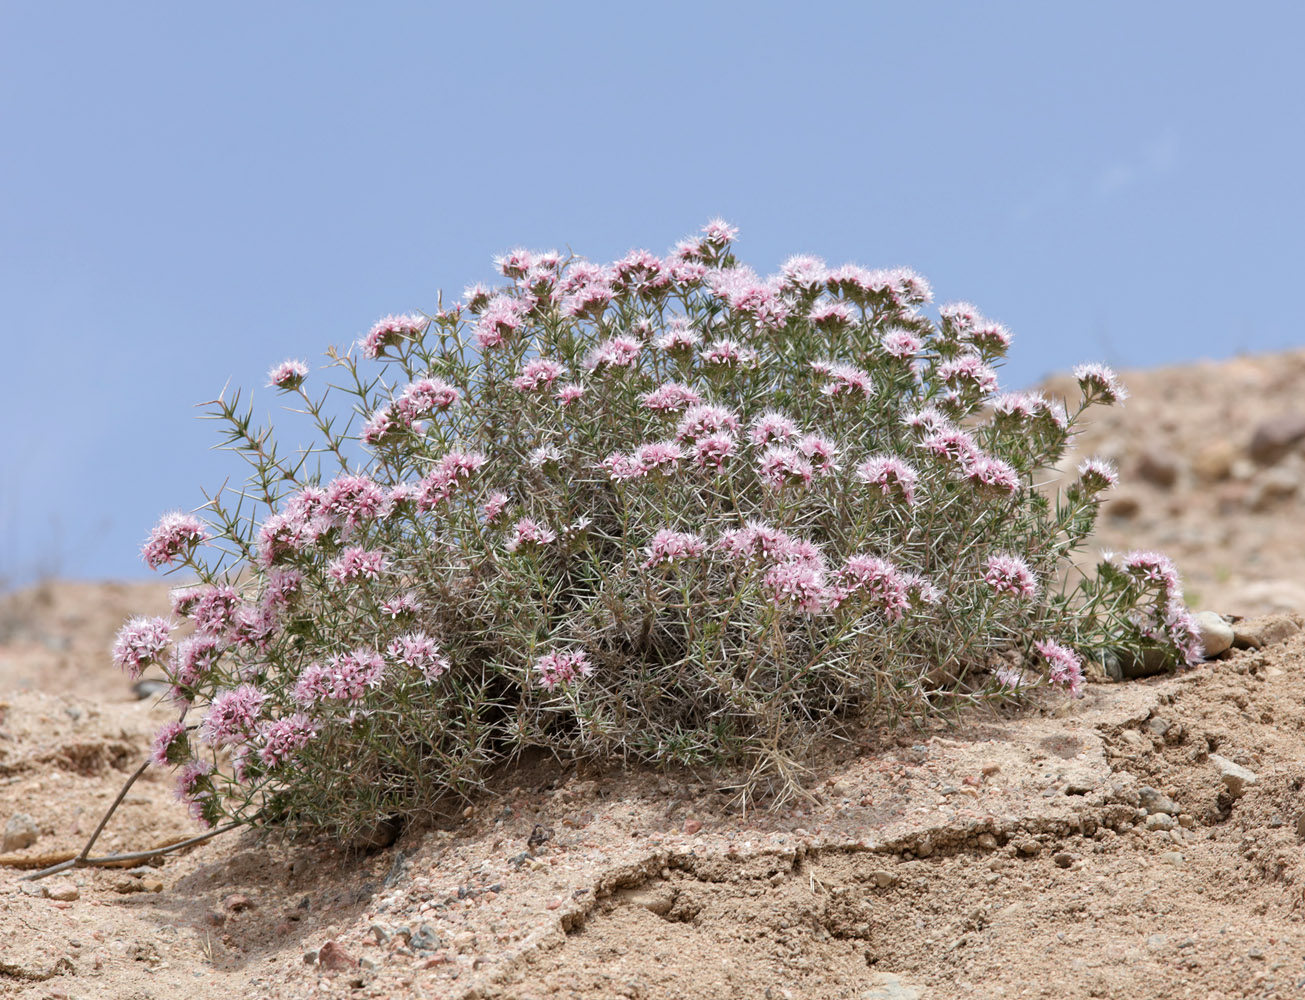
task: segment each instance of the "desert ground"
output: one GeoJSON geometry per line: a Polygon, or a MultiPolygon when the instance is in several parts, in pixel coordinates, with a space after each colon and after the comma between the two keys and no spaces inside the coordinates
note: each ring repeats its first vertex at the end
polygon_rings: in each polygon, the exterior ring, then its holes
{"type": "MultiPolygon", "coordinates": [[[[1082,699],[1051,693],[1024,708],[992,708],[891,733],[871,728],[817,760],[811,798],[779,809],[738,809],[729,775],[537,759],[495,773],[477,801],[372,851],[272,840],[239,830],[137,867],[77,869],[35,882],[22,877],[77,852],[171,710],[135,696],[107,650],[124,616],[167,610],[167,584],[48,582],[0,597],[0,993],[29,1000],[305,998],[768,998],[875,1000],[1002,998],[1305,997],[1305,401],[1305,351],[1125,374],[1132,398],[1085,429],[1078,451],[1115,459],[1124,477],[1101,521],[1097,549],[1160,548],[1179,563],[1191,607],[1232,617],[1240,646],[1193,669],[1134,681],[1090,683],[1082,699]]],[[[163,772],[149,771],[132,787],[95,851],[137,851],[198,833],[163,772]]],[[[1051,379],[1049,389],[1073,396],[1072,382],[1051,379]]]]}

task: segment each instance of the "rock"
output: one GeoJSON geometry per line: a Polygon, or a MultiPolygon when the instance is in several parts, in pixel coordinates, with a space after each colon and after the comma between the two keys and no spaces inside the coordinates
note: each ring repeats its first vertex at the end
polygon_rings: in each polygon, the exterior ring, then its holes
{"type": "Polygon", "coordinates": [[[1168,864],[1175,866],[1182,866],[1185,861],[1185,857],[1181,852],[1175,851],[1169,851],[1160,854],[1160,860],[1168,864]]]}
{"type": "Polygon", "coordinates": [[[40,831],[32,817],[24,813],[19,813],[12,816],[7,822],[4,829],[3,840],[0,844],[0,853],[8,853],[24,849],[35,844],[40,835],[40,831]]]}
{"type": "Polygon", "coordinates": [[[305,950],[302,956],[303,963],[307,965],[312,965],[317,963],[318,957],[318,951],[315,949],[305,950]]]}
{"type": "Polygon", "coordinates": [[[1068,852],[1058,852],[1053,856],[1053,860],[1056,865],[1061,868],[1070,868],[1077,859],[1076,856],[1068,852]]]}
{"type": "Polygon", "coordinates": [[[142,878],[140,882],[141,891],[149,893],[159,893],[163,891],[164,885],[160,880],[152,878],[142,878]]]}
{"type": "Polygon", "coordinates": [[[132,685],[132,692],[138,700],[146,700],[153,697],[161,697],[168,694],[172,687],[168,681],[154,678],[140,679],[132,685]]]}
{"type": "Polygon", "coordinates": [[[1165,813],[1157,813],[1148,816],[1145,823],[1145,828],[1149,831],[1168,831],[1174,829],[1177,824],[1173,817],[1165,813]]]}
{"type": "Polygon", "coordinates": [[[1041,852],[1042,846],[1038,841],[1030,837],[1019,840],[1015,844],[1016,850],[1022,855],[1029,857],[1035,857],[1041,852]]]}
{"type": "Polygon", "coordinates": [[[647,886],[626,890],[618,894],[621,900],[631,905],[644,908],[659,916],[663,916],[671,911],[674,901],[674,892],[668,885],[647,886]]]}
{"type": "Polygon", "coordinates": [[[35,898],[49,898],[49,888],[44,883],[36,882],[20,882],[18,885],[19,891],[23,894],[35,898]]]}
{"type": "Polygon", "coordinates": [[[1251,458],[1264,465],[1272,464],[1280,460],[1305,438],[1305,413],[1284,413],[1261,423],[1255,430],[1248,448],[1248,452],[1251,458]]]}
{"type": "MultiPolygon", "coordinates": [[[[327,940],[316,954],[316,962],[324,968],[334,971],[344,971],[358,967],[358,961],[341,946],[333,940],[327,940]]],[[[304,961],[308,961],[307,956],[304,961]]]]}
{"type": "Polygon", "coordinates": [[[1284,641],[1301,630],[1303,618],[1299,615],[1288,613],[1273,613],[1235,623],[1233,627],[1233,646],[1239,649],[1253,648],[1257,649],[1284,641]]]}
{"type": "Polygon", "coordinates": [[[698,820],[690,818],[685,820],[683,826],[683,832],[687,835],[693,835],[698,833],[702,828],[702,823],[698,820]]]}
{"type": "Polygon", "coordinates": [[[408,935],[408,946],[414,950],[434,951],[441,947],[442,942],[434,928],[428,923],[422,923],[416,932],[408,935]]]}
{"type": "Polygon", "coordinates": [[[1178,463],[1170,452],[1154,450],[1144,453],[1138,461],[1136,468],[1137,475],[1145,481],[1164,489],[1172,488],[1177,481],[1179,472],[1178,463]]]}
{"type": "Polygon", "coordinates": [[[898,976],[888,973],[871,973],[866,980],[871,985],[870,989],[860,995],[859,1000],[920,1000],[923,994],[921,987],[902,983],[898,976]]]}
{"type": "Polygon", "coordinates": [[[1253,772],[1218,754],[1210,754],[1208,759],[1218,768],[1222,780],[1230,795],[1235,799],[1243,796],[1247,787],[1257,782],[1258,776],[1253,772]]]}
{"type": "Polygon", "coordinates": [[[1138,791],[1140,809],[1145,809],[1148,814],[1162,813],[1172,816],[1178,815],[1181,811],[1180,807],[1170,798],[1151,786],[1142,786],[1138,791]]]}
{"type": "Polygon", "coordinates": [[[977,839],[979,847],[989,851],[997,849],[998,845],[998,841],[994,835],[990,833],[982,833],[977,839]]]}
{"type": "Polygon", "coordinates": [[[70,882],[55,882],[48,885],[48,892],[49,898],[59,901],[76,901],[79,897],[79,891],[77,887],[70,882]]]}
{"type": "Polygon", "coordinates": [[[900,881],[899,877],[895,874],[886,870],[875,870],[870,876],[878,888],[892,888],[898,885],[900,881]]]}
{"type": "Polygon", "coordinates": [[[1231,474],[1233,464],[1237,457],[1236,447],[1227,439],[1217,439],[1203,444],[1192,459],[1192,470],[1197,477],[1207,483],[1219,482],[1228,479],[1231,474]]]}
{"type": "Polygon", "coordinates": [[[1209,611],[1198,612],[1194,617],[1201,637],[1206,658],[1213,658],[1227,651],[1233,644],[1235,637],[1234,630],[1221,615],[1209,611]]]}
{"type": "Polygon", "coordinates": [[[1295,496],[1301,489],[1301,475],[1297,470],[1284,467],[1275,467],[1265,471],[1252,482],[1246,501],[1249,508],[1256,512],[1265,512],[1277,504],[1295,496]]]}
{"type": "Polygon", "coordinates": [[[226,910],[233,913],[238,913],[253,908],[254,904],[249,897],[241,893],[233,893],[224,898],[223,904],[226,910]]]}
{"type": "Polygon", "coordinates": [[[1102,504],[1102,508],[1107,515],[1113,518],[1120,519],[1132,518],[1139,513],[1141,506],[1137,497],[1129,493],[1119,492],[1112,496],[1107,496],[1102,504]]]}

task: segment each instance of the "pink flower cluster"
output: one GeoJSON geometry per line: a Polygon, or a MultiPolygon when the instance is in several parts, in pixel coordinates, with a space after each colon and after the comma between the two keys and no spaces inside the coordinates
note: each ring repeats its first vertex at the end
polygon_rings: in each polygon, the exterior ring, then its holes
{"type": "Polygon", "coordinates": [[[644,564],[645,568],[663,565],[670,565],[683,560],[701,557],[706,551],[707,545],[700,535],[689,532],[679,532],[664,527],[656,533],[645,551],[648,557],[644,564]]]}
{"type": "Polygon", "coordinates": [[[1048,669],[1048,678],[1051,683],[1066,688],[1072,696],[1080,696],[1085,683],[1080,657],[1072,650],[1048,640],[1035,642],[1034,647],[1047,663],[1048,669]]]}
{"type": "Polygon", "coordinates": [[[145,667],[160,660],[162,654],[170,643],[170,634],[177,625],[163,617],[135,617],[128,620],[119,631],[112,648],[113,661],[130,673],[132,677],[138,677],[145,667]]]}
{"type": "Polygon", "coordinates": [[[368,691],[380,687],[385,675],[385,660],[374,650],[361,647],[345,654],[338,654],[329,658],[326,664],[312,663],[302,671],[295,686],[293,696],[296,702],[306,708],[327,701],[354,703],[361,701],[368,691]]]}
{"type": "Polygon", "coordinates": [[[512,534],[506,545],[508,552],[514,552],[524,549],[528,550],[555,542],[557,537],[555,532],[547,528],[530,518],[520,518],[513,527],[512,534]]]}
{"type": "Polygon", "coordinates": [[[301,386],[310,371],[304,361],[296,360],[286,360],[271,369],[268,373],[268,387],[284,390],[293,390],[301,386]]]}
{"type": "Polygon", "coordinates": [[[1128,398],[1128,393],[1113,370],[1103,364],[1091,363],[1076,366],[1071,373],[1078,383],[1087,401],[1110,404],[1121,403],[1128,398]]]}
{"type": "Polygon", "coordinates": [[[360,547],[350,547],[329,564],[327,572],[332,579],[339,583],[344,583],[359,580],[376,581],[388,568],[384,552],[377,550],[366,550],[360,547]]]}
{"type": "Polygon", "coordinates": [[[415,338],[421,335],[429,324],[429,320],[420,316],[407,314],[403,315],[389,315],[379,320],[359,342],[359,346],[366,357],[373,359],[380,357],[387,348],[399,344],[402,340],[415,338]]]}
{"type": "Polygon", "coordinates": [[[162,726],[152,741],[149,759],[150,763],[160,767],[181,764],[189,757],[190,751],[189,742],[186,737],[187,727],[181,721],[173,721],[162,726]]]}
{"type": "Polygon", "coordinates": [[[687,406],[701,405],[702,399],[699,393],[676,382],[667,382],[640,397],[640,402],[643,407],[654,411],[666,413],[683,411],[687,406]]]}
{"type": "Polygon", "coordinates": [[[984,577],[985,583],[999,595],[1005,595],[1023,599],[1032,599],[1037,595],[1039,588],[1037,577],[1026,561],[1017,556],[1006,554],[994,554],[987,559],[984,577]]]}
{"type": "Polygon", "coordinates": [[[194,516],[175,511],[164,515],[152,531],[142,549],[142,556],[146,565],[153,571],[162,565],[170,565],[177,560],[188,558],[195,546],[208,539],[210,535],[204,523],[194,516]]]}
{"type": "Polygon", "coordinates": [[[308,745],[318,734],[318,724],[304,713],[296,713],[287,717],[265,722],[258,728],[259,743],[258,756],[263,765],[271,770],[288,763],[299,750],[308,745]]]}
{"type": "Polygon", "coordinates": [[[582,677],[592,676],[593,668],[585,651],[559,652],[544,654],[535,661],[534,668],[539,675],[538,685],[548,690],[552,690],[558,686],[571,683],[582,677]]]}
{"type": "Polygon", "coordinates": [[[513,380],[514,387],[521,392],[535,392],[551,387],[554,381],[565,374],[565,368],[558,363],[548,359],[541,359],[530,360],[523,368],[520,375],[513,380]]]}
{"type": "Polygon", "coordinates": [[[433,681],[450,669],[450,662],[442,653],[436,641],[424,632],[418,631],[402,635],[394,639],[388,644],[386,652],[392,659],[419,670],[428,681],[433,681]]]}
{"type": "Polygon", "coordinates": [[[840,604],[855,595],[867,601],[892,621],[901,620],[910,606],[912,585],[917,579],[902,572],[888,560],[866,554],[852,554],[836,574],[840,589],[838,599],[840,604]]]}
{"type": "Polygon", "coordinates": [[[469,453],[458,451],[452,451],[443,456],[435,465],[416,485],[416,507],[423,512],[431,510],[450,497],[460,482],[467,479],[485,463],[486,457],[478,452],[469,453]]]}
{"type": "Polygon", "coordinates": [[[1178,572],[1172,561],[1160,553],[1148,551],[1131,551],[1123,557],[1123,570],[1143,588],[1154,591],[1152,610],[1148,613],[1141,608],[1135,609],[1139,627],[1145,636],[1153,641],[1170,643],[1179,650],[1186,664],[1196,664],[1204,658],[1204,644],[1194,617],[1183,601],[1183,593],[1178,572]]]}
{"type": "Polygon", "coordinates": [[[871,456],[856,467],[856,474],[861,481],[878,488],[884,498],[910,506],[915,503],[915,493],[918,481],[918,473],[914,468],[904,461],[892,455],[871,456]]]}
{"type": "Polygon", "coordinates": [[[216,747],[242,742],[256,731],[260,712],[268,696],[256,687],[246,683],[235,688],[218,692],[212,699],[199,731],[202,738],[211,745],[216,747]]]}

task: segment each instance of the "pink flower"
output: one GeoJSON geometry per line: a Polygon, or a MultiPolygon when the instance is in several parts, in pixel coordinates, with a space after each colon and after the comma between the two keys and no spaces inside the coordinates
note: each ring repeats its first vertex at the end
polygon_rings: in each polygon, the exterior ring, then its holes
{"type": "Polygon", "coordinates": [[[395,435],[405,427],[404,423],[395,419],[395,415],[392,407],[387,405],[378,409],[370,415],[364,423],[360,435],[361,442],[370,447],[374,447],[383,443],[388,437],[395,435]]]}
{"type": "Polygon", "coordinates": [[[609,478],[614,482],[623,482],[642,477],[647,472],[641,465],[630,456],[619,452],[611,452],[601,464],[608,472],[609,478]]]}
{"type": "Polygon", "coordinates": [[[556,534],[529,518],[522,518],[513,527],[513,535],[508,541],[506,547],[509,552],[515,552],[523,547],[528,548],[546,545],[556,541],[556,534]]]}
{"type": "Polygon", "coordinates": [[[944,433],[955,430],[950,420],[933,406],[927,406],[907,417],[902,422],[918,434],[926,438],[932,435],[944,433]]]}
{"type": "Polygon", "coordinates": [[[1166,610],[1164,621],[1164,630],[1169,642],[1177,648],[1185,664],[1190,666],[1202,662],[1205,657],[1204,641],[1198,624],[1189,609],[1181,605],[1177,599],[1171,601],[1166,610]]]}
{"type": "Polygon", "coordinates": [[[693,405],[683,416],[677,425],[676,439],[681,442],[686,442],[721,432],[736,432],[739,428],[739,421],[729,410],[710,404],[693,405]]]}
{"type": "Polygon", "coordinates": [[[788,315],[788,307],[780,296],[781,287],[778,283],[760,279],[752,269],[744,266],[717,269],[709,273],[707,279],[713,293],[721,299],[736,313],[752,317],[758,325],[774,329],[782,327],[788,315]]]}
{"type": "Polygon", "coordinates": [[[759,447],[774,443],[782,443],[790,441],[798,435],[799,430],[795,422],[783,414],[773,411],[769,411],[759,416],[752,424],[749,437],[753,444],[759,447]]]}
{"type": "Polygon", "coordinates": [[[699,393],[678,383],[670,382],[663,384],[653,391],[646,393],[640,397],[641,406],[659,412],[679,412],[687,406],[700,404],[702,399],[699,393]]]}
{"type": "Polygon", "coordinates": [[[614,275],[612,286],[618,292],[632,292],[653,293],[664,290],[670,284],[670,275],[662,261],[647,250],[632,250],[621,260],[616,262],[613,267],[614,275]]]}
{"type": "Polygon", "coordinates": [[[505,339],[515,335],[520,328],[525,314],[529,310],[525,302],[507,295],[497,295],[491,299],[482,313],[476,328],[476,339],[478,345],[483,351],[501,346],[505,339]]]}
{"type": "Polygon", "coordinates": [[[1071,650],[1050,640],[1034,642],[1034,647],[1047,663],[1049,680],[1054,684],[1065,687],[1074,696],[1079,696],[1085,683],[1081,661],[1078,655],[1071,650]]]}
{"type": "Polygon", "coordinates": [[[228,634],[236,625],[236,614],[241,605],[240,595],[231,586],[208,586],[201,589],[201,597],[196,603],[189,617],[194,622],[197,632],[220,637],[228,634]]]}
{"type": "Polygon", "coordinates": [[[219,691],[213,698],[200,728],[200,735],[206,742],[215,747],[241,742],[255,732],[260,711],[267,698],[266,694],[251,684],[241,684],[237,688],[219,691]]]}
{"type": "Polygon", "coordinates": [[[440,378],[422,378],[406,386],[394,405],[395,412],[410,428],[416,419],[437,412],[441,412],[457,405],[460,399],[460,391],[440,378]]]}
{"type": "Polygon", "coordinates": [[[570,318],[599,320],[616,295],[607,281],[596,281],[579,287],[564,298],[562,304],[562,312],[570,318]]]}
{"type": "Polygon", "coordinates": [[[1128,397],[1128,393],[1113,370],[1102,364],[1091,363],[1079,365],[1073,369],[1072,375],[1078,382],[1087,401],[1111,404],[1125,401],[1128,397]]]}
{"type": "Polygon", "coordinates": [[[658,472],[665,474],[672,474],[683,457],[682,449],[674,442],[651,442],[642,445],[635,450],[631,457],[633,461],[643,473],[658,472]]]}
{"type": "Polygon", "coordinates": [[[363,579],[374,582],[388,568],[384,553],[380,551],[369,551],[359,547],[350,547],[328,565],[328,575],[338,583],[342,583],[363,579]]]}
{"type": "Polygon", "coordinates": [[[944,304],[939,311],[944,329],[952,338],[959,339],[983,322],[983,318],[976,307],[969,303],[963,302],[944,304]]]}
{"type": "Polygon", "coordinates": [[[980,454],[977,446],[968,434],[959,430],[949,430],[929,435],[922,443],[923,448],[941,462],[958,466],[963,469],[967,468],[970,461],[980,454]]]}
{"type": "Polygon", "coordinates": [[[993,413],[995,422],[1017,424],[1033,419],[1043,402],[1042,398],[1036,394],[1028,393],[1009,393],[998,396],[993,402],[993,413]]]}
{"type": "Polygon", "coordinates": [[[384,677],[385,661],[376,651],[360,647],[350,653],[331,657],[325,667],[317,663],[311,664],[302,671],[295,687],[293,697],[302,706],[309,707],[324,701],[337,701],[355,703],[362,700],[367,691],[379,687],[384,677]]]}
{"type": "Polygon", "coordinates": [[[1004,461],[988,456],[976,454],[970,458],[964,469],[965,476],[976,488],[980,495],[991,498],[1005,498],[1013,496],[1020,490],[1020,477],[1014,467],[1004,461]]]}
{"type": "Polygon", "coordinates": [[[385,490],[368,477],[361,475],[344,475],[333,480],[327,488],[322,510],[337,523],[347,528],[354,528],[366,522],[377,519],[389,511],[388,496],[385,490]]]}
{"type": "Polygon", "coordinates": [[[881,558],[865,554],[855,554],[848,557],[836,576],[844,590],[843,599],[857,593],[882,611],[887,618],[894,621],[902,619],[910,604],[910,580],[890,562],[881,558]]]}
{"type": "Polygon", "coordinates": [[[280,627],[273,612],[265,607],[245,605],[237,610],[234,623],[230,635],[232,642],[239,646],[265,653],[272,647],[280,627]]]}
{"type": "Polygon", "coordinates": [[[415,503],[420,511],[429,511],[452,495],[460,481],[467,479],[485,463],[485,456],[478,452],[471,453],[451,451],[436,462],[435,467],[418,482],[415,503]]]}
{"type": "Polygon", "coordinates": [[[387,647],[387,653],[391,658],[408,666],[419,670],[428,681],[433,681],[450,669],[450,662],[441,652],[435,640],[421,631],[404,634],[392,640],[387,647]]]}
{"type": "Polygon", "coordinates": [[[716,470],[720,470],[724,464],[733,453],[736,442],[734,437],[727,433],[722,432],[700,438],[693,444],[695,464],[700,468],[716,470]]]}
{"type": "Polygon", "coordinates": [[[821,474],[827,474],[833,472],[836,468],[834,461],[837,451],[836,447],[831,441],[815,434],[806,434],[796,445],[797,450],[809,461],[814,472],[821,474]]]}
{"type": "Polygon", "coordinates": [[[592,370],[598,370],[604,368],[633,368],[641,349],[641,344],[631,337],[620,335],[604,341],[591,350],[585,362],[586,367],[592,370]]]}
{"type": "Polygon", "coordinates": [[[713,218],[701,230],[707,243],[721,247],[731,242],[737,237],[738,229],[719,218],[713,218]]]}
{"type": "Polygon", "coordinates": [[[296,713],[288,717],[266,722],[261,725],[258,733],[261,743],[258,753],[259,759],[266,768],[274,769],[289,762],[298,751],[311,742],[318,734],[317,723],[305,714],[296,713]]]}
{"type": "Polygon", "coordinates": [[[567,384],[559,387],[555,393],[555,397],[560,404],[565,407],[570,405],[582,397],[585,392],[585,388],[577,384],[567,384]]]}
{"type": "Polygon", "coordinates": [[[467,309],[479,313],[486,307],[492,294],[492,289],[481,282],[464,288],[463,299],[467,309]]]}
{"type": "Polygon", "coordinates": [[[128,620],[119,631],[112,647],[113,659],[120,667],[128,671],[133,678],[139,676],[145,667],[160,660],[161,655],[170,643],[170,633],[177,625],[163,617],[135,617],[128,620]]]}
{"type": "Polygon", "coordinates": [[[276,612],[286,607],[301,593],[304,579],[302,571],[291,568],[279,568],[268,573],[261,603],[270,611],[276,612]]]}
{"type": "Polygon", "coordinates": [[[895,456],[886,455],[869,457],[857,467],[857,475],[860,480],[872,486],[877,487],[884,497],[912,506],[915,501],[915,492],[918,481],[918,474],[914,468],[895,456]]]}
{"type": "Polygon", "coordinates": [[[922,340],[912,332],[899,328],[889,328],[882,336],[880,342],[886,353],[890,356],[901,361],[907,361],[915,357],[921,350],[923,346],[922,340]]]}
{"type": "Polygon", "coordinates": [[[164,515],[151,533],[142,549],[142,556],[146,565],[153,571],[162,565],[170,565],[178,559],[187,560],[194,547],[208,539],[210,535],[204,523],[193,516],[174,511],[164,515]]]}
{"type": "Polygon", "coordinates": [[[805,613],[811,615],[817,614],[823,610],[826,602],[831,596],[826,584],[825,572],[820,565],[807,561],[794,561],[776,564],[767,570],[763,579],[763,585],[777,606],[792,604],[805,613]]]}
{"type": "Polygon", "coordinates": [[[292,390],[297,388],[303,383],[309,372],[307,365],[301,360],[286,360],[271,369],[268,373],[268,386],[284,390],[292,390]]]}
{"type": "Polygon", "coordinates": [[[1009,331],[999,323],[985,321],[971,330],[965,339],[982,353],[990,357],[999,357],[1004,355],[1009,348],[1012,341],[1012,337],[1009,331]]]}
{"type": "Polygon", "coordinates": [[[418,338],[429,324],[429,320],[420,316],[406,315],[389,315],[378,321],[358,343],[366,357],[376,359],[388,348],[396,345],[406,338],[418,338]]]}
{"type": "Polygon", "coordinates": [[[759,473],[762,479],[774,488],[781,488],[787,485],[799,484],[806,486],[810,484],[814,474],[813,464],[797,449],[786,446],[769,446],[759,459],[759,473]]]}
{"type": "Polygon", "coordinates": [[[554,381],[565,372],[564,367],[556,362],[546,359],[537,359],[525,364],[521,374],[513,382],[514,387],[520,392],[533,392],[551,387],[554,381]]]}
{"type": "Polygon", "coordinates": [[[818,548],[808,541],[790,535],[782,530],[758,521],[748,521],[743,528],[724,531],[714,547],[737,563],[746,564],[757,558],[768,565],[794,561],[824,564],[818,548]]]}
{"type": "Polygon", "coordinates": [[[839,300],[823,300],[813,305],[807,317],[818,329],[833,330],[838,330],[850,324],[853,318],[853,311],[847,303],[839,300]]]}
{"type": "Polygon", "coordinates": [[[1145,586],[1156,586],[1164,598],[1169,600],[1181,597],[1181,586],[1177,569],[1169,558],[1158,552],[1134,550],[1125,555],[1123,565],[1124,571],[1145,586]]]}
{"type": "Polygon", "coordinates": [[[1083,489],[1089,495],[1094,495],[1114,487],[1118,481],[1118,473],[1113,464],[1103,459],[1092,458],[1084,461],[1078,467],[1078,472],[1083,489]]]}
{"type": "Polygon", "coordinates": [[[539,674],[539,686],[551,691],[559,685],[572,683],[579,677],[587,677],[592,674],[593,668],[588,659],[586,651],[576,652],[553,652],[540,657],[534,664],[534,668],[539,674]]]}
{"type": "Polygon", "coordinates": [[[192,815],[207,826],[213,825],[206,815],[213,800],[212,784],[208,776],[213,766],[206,760],[193,760],[185,763],[178,774],[176,792],[178,800],[188,803],[192,815]]]}
{"type": "Polygon", "coordinates": [[[867,372],[853,366],[840,364],[830,366],[826,373],[830,381],[822,390],[822,394],[834,397],[840,396],[855,397],[858,393],[865,400],[873,395],[875,387],[873,377],[867,372]]]}
{"type": "Polygon", "coordinates": [[[806,255],[796,255],[788,258],[780,267],[784,286],[806,292],[813,292],[824,287],[828,271],[825,261],[817,257],[806,255]]]}
{"type": "Polygon", "coordinates": [[[1039,586],[1034,572],[1022,558],[1005,554],[999,554],[988,557],[984,581],[999,595],[1008,595],[1025,599],[1031,599],[1036,596],[1039,586]]]}
{"type": "Polygon", "coordinates": [[[223,642],[217,637],[211,635],[197,634],[182,640],[175,649],[168,671],[171,680],[180,687],[193,689],[199,686],[221,658],[224,648],[223,642]]]}
{"type": "Polygon", "coordinates": [[[654,341],[654,346],[661,350],[672,353],[690,351],[698,345],[701,339],[699,334],[690,328],[688,319],[683,316],[674,316],[668,321],[665,334],[654,341]]]}
{"type": "Polygon", "coordinates": [[[487,523],[491,524],[495,523],[508,503],[509,497],[504,492],[494,491],[487,499],[481,508],[487,523]]]}
{"type": "Polygon", "coordinates": [[[707,345],[702,352],[701,359],[703,364],[718,367],[739,368],[753,366],[758,358],[756,352],[731,339],[719,339],[707,345]]]}
{"type": "Polygon", "coordinates": [[[644,565],[646,569],[660,565],[670,565],[681,560],[701,557],[706,551],[706,543],[699,535],[688,532],[679,532],[664,528],[656,533],[652,541],[646,548],[648,557],[644,565]]]}
{"type": "Polygon", "coordinates": [[[152,741],[149,762],[160,767],[183,763],[190,755],[190,745],[186,736],[187,728],[181,721],[175,721],[166,724],[160,729],[152,741]]]}
{"type": "Polygon", "coordinates": [[[516,248],[506,254],[494,257],[494,265],[506,277],[515,279],[524,277],[533,265],[534,258],[530,251],[520,248],[516,248]]]}
{"type": "Polygon", "coordinates": [[[405,616],[415,615],[421,608],[421,604],[416,594],[410,591],[399,595],[383,603],[379,607],[380,612],[393,620],[405,616]]]}
{"type": "Polygon", "coordinates": [[[995,371],[983,361],[979,355],[966,354],[945,362],[938,367],[937,373],[942,382],[957,392],[975,392],[986,395],[997,387],[997,376],[995,371]]]}
{"type": "Polygon", "coordinates": [[[170,603],[173,613],[187,618],[202,596],[201,590],[194,587],[185,588],[177,588],[170,591],[169,596],[170,603]]]}

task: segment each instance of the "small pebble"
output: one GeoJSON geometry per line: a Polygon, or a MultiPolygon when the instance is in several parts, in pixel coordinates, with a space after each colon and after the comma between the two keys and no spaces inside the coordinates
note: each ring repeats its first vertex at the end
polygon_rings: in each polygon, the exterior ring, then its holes
{"type": "Polygon", "coordinates": [[[79,890],[75,885],[69,882],[56,882],[49,885],[48,890],[49,898],[60,901],[76,901],[79,897],[79,890]]]}
{"type": "Polygon", "coordinates": [[[247,895],[239,893],[233,893],[224,898],[224,906],[229,912],[236,913],[242,912],[249,909],[254,905],[247,895]]]}
{"type": "Polygon", "coordinates": [[[1070,868],[1077,859],[1073,854],[1066,852],[1059,852],[1053,856],[1053,860],[1056,865],[1061,868],[1070,868]]]}
{"type": "Polygon", "coordinates": [[[333,940],[327,940],[316,954],[316,961],[324,968],[336,971],[342,971],[358,967],[358,961],[341,946],[333,940]]]}
{"type": "Polygon", "coordinates": [[[699,820],[690,818],[685,820],[683,826],[683,832],[687,835],[693,835],[698,833],[702,828],[702,824],[699,820]]]}
{"type": "Polygon", "coordinates": [[[1253,772],[1218,754],[1210,754],[1208,760],[1216,766],[1220,773],[1221,778],[1230,795],[1235,799],[1244,796],[1247,787],[1257,782],[1258,776],[1253,772]]]}
{"type": "Polygon", "coordinates": [[[3,834],[3,840],[0,844],[0,853],[8,853],[24,849],[35,844],[40,835],[40,831],[32,817],[24,813],[18,813],[10,817],[5,826],[3,834]]]}

